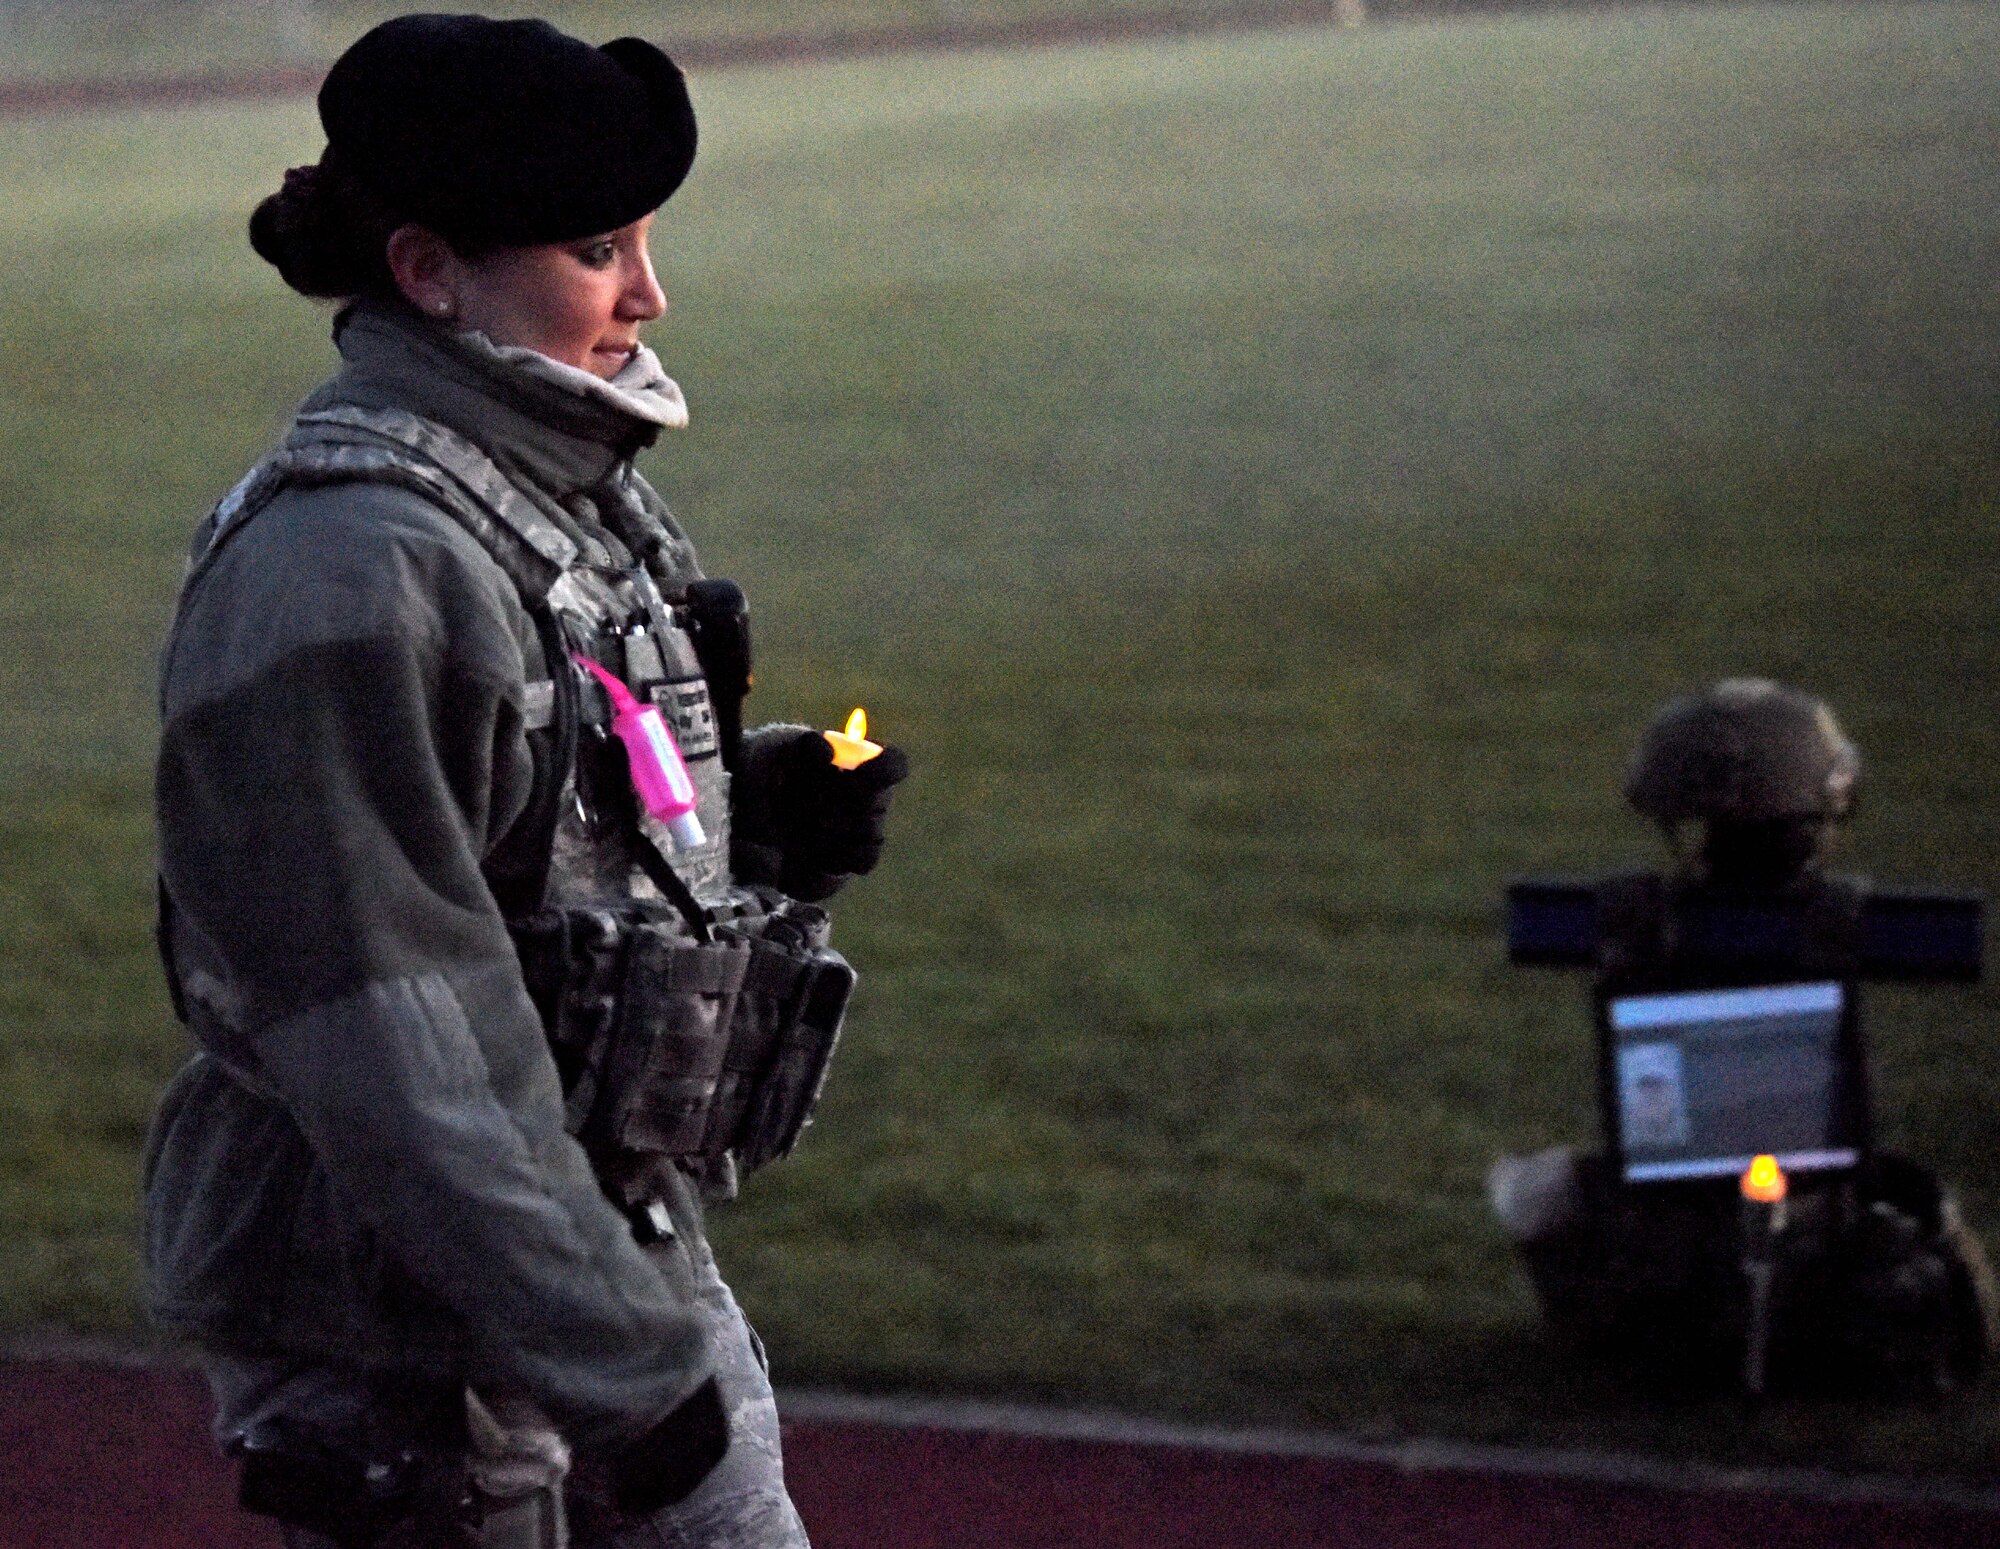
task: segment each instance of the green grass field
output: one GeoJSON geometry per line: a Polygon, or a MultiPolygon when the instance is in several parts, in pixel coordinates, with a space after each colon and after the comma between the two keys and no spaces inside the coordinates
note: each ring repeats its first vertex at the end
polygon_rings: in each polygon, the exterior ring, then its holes
{"type": "MultiPolygon", "coordinates": [[[[197,72],[240,73],[274,65],[326,64],[368,27],[411,8],[401,0],[12,0],[0,9],[0,81],[69,80],[128,75],[173,76],[197,72]]],[[[1201,25],[1253,10],[1275,10],[1268,0],[482,0],[481,13],[496,17],[542,17],[593,41],[633,32],[681,49],[733,49],[778,38],[805,43],[845,43],[892,35],[977,35],[1086,17],[1096,20],[1162,18],[1201,25]]],[[[1455,0],[1375,0],[1378,15],[1405,11],[1413,5],[1449,8],[1455,0]]]]}
{"type": "MultiPolygon", "coordinates": [[[[1993,540],[1999,462],[2000,14],[1978,4],[1640,10],[1042,51],[918,55],[700,77],[703,160],[655,236],[676,311],[657,338],[695,413],[648,469],[757,609],[762,713],[828,723],[858,701],[917,761],[890,860],[848,896],[839,929],[865,983],[818,1127],[718,1228],[725,1261],[788,1382],[1058,1399],[1183,1415],[1971,1475],[2000,1443],[2000,1385],[1932,1408],[1647,1406],[1558,1364],[1483,1203],[1482,1173],[1497,1152],[1589,1136],[1590,1059],[1579,983],[1505,968],[1496,923],[1504,878],[1646,859],[1653,842],[1616,796],[1624,754],[1659,699],[1719,674],[1762,670],[1828,695],[1869,761],[1847,858],[1882,879],[1982,888],[2000,868],[2000,647],[1993,540]]],[[[0,538],[6,545],[0,852],[0,1326],[132,1330],[134,1158],[155,1089],[181,1055],[148,954],[149,679],[188,532],[328,366],[324,313],[286,294],[240,241],[248,206],[318,143],[305,105],[0,121],[0,538]]],[[[1881,1131],[1956,1181],[1978,1226],[2000,1234],[1994,991],[1886,991],[1872,998],[1881,1131]]]]}

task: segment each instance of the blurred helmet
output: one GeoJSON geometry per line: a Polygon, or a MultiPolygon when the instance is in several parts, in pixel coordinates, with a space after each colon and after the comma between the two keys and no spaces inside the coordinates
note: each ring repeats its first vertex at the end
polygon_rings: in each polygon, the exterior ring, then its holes
{"type": "Polygon", "coordinates": [[[1860,757],[1823,700],[1766,679],[1739,678],[1721,681],[1697,693],[1668,703],[1649,723],[1628,769],[1625,792],[1634,809],[1669,826],[1690,819],[1753,822],[1786,819],[1837,819],[1849,810],[1860,757]]]}

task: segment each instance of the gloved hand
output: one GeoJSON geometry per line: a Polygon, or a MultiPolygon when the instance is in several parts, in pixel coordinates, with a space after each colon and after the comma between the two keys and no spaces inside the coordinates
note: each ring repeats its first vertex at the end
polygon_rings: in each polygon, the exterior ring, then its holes
{"type": "Polygon", "coordinates": [[[893,745],[852,770],[837,769],[826,737],[807,727],[769,726],[745,735],[743,756],[734,786],[732,866],[740,880],[770,882],[795,898],[814,903],[827,898],[853,876],[867,873],[879,862],[893,788],[910,775],[908,756],[893,745]]]}

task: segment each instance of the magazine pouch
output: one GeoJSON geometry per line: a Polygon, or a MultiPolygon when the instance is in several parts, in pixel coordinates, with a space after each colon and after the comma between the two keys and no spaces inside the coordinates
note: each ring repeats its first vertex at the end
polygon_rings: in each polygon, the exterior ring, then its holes
{"type": "Polygon", "coordinates": [[[630,925],[614,1030],[599,1070],[599,1090],[580,1138],[592,1152],[679,1156],[701,1153],[733,1033],[737,1002],[751,958],[750,942],[734,935],[697,943],[681,933],[675,923],[644,921],[630,925]]]}

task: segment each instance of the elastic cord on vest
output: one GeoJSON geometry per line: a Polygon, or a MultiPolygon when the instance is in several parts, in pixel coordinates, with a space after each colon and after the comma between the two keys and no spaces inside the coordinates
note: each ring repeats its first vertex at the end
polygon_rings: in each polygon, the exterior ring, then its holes
{"type": "Polygon", "coordinates": [[[690,888],[648,838],[643,833],[634,849],[640,868],[657,889],[677,908],[697,943],[709,943],[713,938],[712,923],[708,912],[695,897],[690,888]]]}

